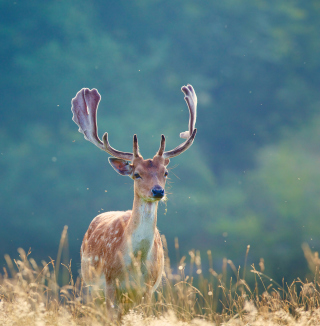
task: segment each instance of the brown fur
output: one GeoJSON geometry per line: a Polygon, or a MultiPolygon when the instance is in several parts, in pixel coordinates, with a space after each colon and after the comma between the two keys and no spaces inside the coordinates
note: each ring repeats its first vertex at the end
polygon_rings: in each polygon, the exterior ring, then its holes
{"type": "MultiPolygon", "coordinates": [[[[126,266],[124,266],[123,257],[128,250],[128,239],[124,235],[128,229],[129,222],[132,215],[132,211],[124,212],[108,212],[98,215],[91,223],[84,237],[81,249],[81,257],[82,263],[81,270],[84,281],[88,284],[95,284],[99,278],[104,275],[107,283],[111,282],[117,278],[120,282],[124,279],[126,271],[126,266]]],[[[162,269],[159,270],[163,260],[163,248],[161,238],[158,230],[156,227],[154,241],[152,248],[152,261],[143,261],[140,263],[149,265],[150,270],[145,280],[148,285],[153,287],[162,274],[162,269]]]]}

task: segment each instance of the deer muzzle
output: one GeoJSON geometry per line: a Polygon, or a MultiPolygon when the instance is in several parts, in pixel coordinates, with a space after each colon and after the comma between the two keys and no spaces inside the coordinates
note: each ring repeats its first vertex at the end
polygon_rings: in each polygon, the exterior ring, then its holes
{"type": "Polygon", "coordinates": [[[163,198],[165,193],[164,189],[161,186],[157,185],[153,187],[152,192],[154,198],[163,198]]]}

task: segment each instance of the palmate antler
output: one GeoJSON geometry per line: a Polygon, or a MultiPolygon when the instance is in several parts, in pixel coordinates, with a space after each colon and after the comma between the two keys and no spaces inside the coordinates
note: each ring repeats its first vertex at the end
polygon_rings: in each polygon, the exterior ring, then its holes
{"type": "MultiPolygon", "coordinates": [[[[134,146],[133,153],[119,151],[110,146],[108,139],[108,133],[104,133],[102,142],[98,137],[97,116],[97,110],[101,97],[96,89],[89,90],[88,88],[82,88],[71,101],[72,105],[71,109],[73,113],[73,120],[79,127],[79,132],[83,133],[86,140],[88,140],[101,149],[105,151],[114,157],[129,161],[131,161],[139,155],[137,136],[134,134],[134,146]]],[[[185,100],[189,109],[189,130],[180,134],[180,138],[186,138],[187,140],[172,150],[164,152],[165,144],[165,138],[162,134],[160,148],[157,154],[166,158],[171,158],[179,155],[189,148],[193,144],[197,129],[195,129],[197,102],[197,97],[192,86],[188,84],[187,86],[183,86],[181,89],[185,96],[185,100]]]]}
{"type": "Polygon", "coordinates": [[[163,153],[163,158],[171,158],[179,155],[188,149],[192,144],[196,135],[197,130],[195,127],[197,111],[197,97],[195,92],[192,86],[189,83],[187,86],[183,86],[181,89],[185,96],[184,98],[188,106],[189,110],[189,130],[184,132],[180,133],[180,138],[184,138],[188,140],[178,146],[172,150],[163,153]]]}
{"type": "Polygon", "coordinates": [[[133,157],[133,153],[122,152],[115,149],[111,147],[108,141],[108,133],[103,134],[103,143],[99,138],[97,133],[98,129],[97,124],[97,113],[98,107],[101,97],[96,89],[89,90],[88,88],[82,88],[76,95],[72,100],[72,105],[71,109],[73,113],[73,120],[79,127],[78,131],[84,134],[84,138],[89,141],[112,156],[126,160],[132,161],[133,157]]]}

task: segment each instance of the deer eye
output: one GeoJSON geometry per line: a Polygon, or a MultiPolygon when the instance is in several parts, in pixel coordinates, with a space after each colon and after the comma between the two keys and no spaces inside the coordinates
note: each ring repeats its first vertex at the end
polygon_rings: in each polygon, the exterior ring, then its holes
{"type": "Polygon", "coordinates": [[[166,178],[168,175],[168,171],[166,171],[164,175],[166,178]]]}
{"type": "Polygon", "coordinates": [[[141,177],[139,173],[135,173],[134,175],[134,179],[141,179],[141,177]]]}

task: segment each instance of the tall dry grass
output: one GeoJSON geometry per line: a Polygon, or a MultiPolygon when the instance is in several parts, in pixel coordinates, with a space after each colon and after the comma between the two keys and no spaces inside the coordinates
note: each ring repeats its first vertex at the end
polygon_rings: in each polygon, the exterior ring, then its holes
{"type": "MultiPolygon", "coordinates": [[[[127,293],[120,295],[120,303],[118,309],[121,315],[120,319],[111,320],[106,308],[102,291],[88,289],[79,277],[74,280],[71,270],[71,264],[59,263],[67,246],[67,232],[66,227],[62,235],[56,261],[50,259],[48,263],[43,260],[39,266],[31,256],[22,249],[18,249],[20,259],[12,260],[9,256],[5,256],[7,266],[0,275],[0,325],[133,325],[231,325],[320,325],[319,260],[317,253],[313,253],[307,245],[303,246],[307,262],[314,276],[312,282],[303,282],[298,279],[289,285],[276,283],[263,274],[264,268],[263,259],[259,265],[259,271],[254,266],[237,269],[230,260],[223,260],[221,273],[216,272],[212,266],[211,252],[207,251],[209,266],[209,277],[204,277],[201,260],[200,252],[192,251],[180,259],[176,273],[174,273],[167,254],[164,280],[162,285],[152,298],[143,297],[141,290],[133,283],[127,293]],[[245,280],[251,275],[254,279],[254,285],[250,287],[245,280]],[[228,271],[233,273],[232,277],[228,277],[228,271]]],[[[178,241],[175,242],[178,256],[178,241]]],[[[246,256],[250,251],[248,246],[246,256]]]]}

